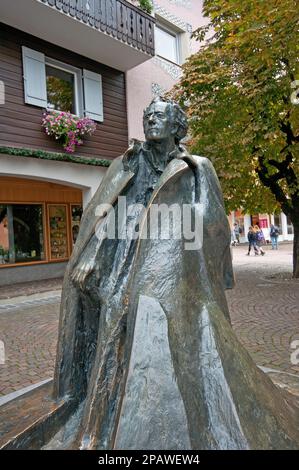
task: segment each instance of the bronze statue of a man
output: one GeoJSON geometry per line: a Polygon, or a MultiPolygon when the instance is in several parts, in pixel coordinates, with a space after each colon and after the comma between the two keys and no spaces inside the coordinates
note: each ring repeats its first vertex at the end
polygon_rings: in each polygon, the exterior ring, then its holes
{"type": "MultiPolygon", "coordinates": [[[[114,160],[84,213],[75,247],[65,275],[63,290],[54,388],[56,397],[72,401],[77,409],[70,440],[60,443],[62,447],[89,449],[212,449],[295,448],[299,441],[299,436],[287,403],[269,379],[257,368],[232,332],[224,290],[233,286],[233,278],[230,247],[230,232],[219,183],[211,162],[206,158],[190,155],[179,142],[187,133],[187,117],[177,104],[158,98],[144,112],[145,143],[137,142],[122,156],[114,160]],[[152,208],[172,208],[182,215],[189,211],[187,219],[193,223],[200,214],[201,243],[187,244],[184,236],[161,237],[162,217],[152,217],[152,208]],[[108,236],[113,227],[115,236],[108,236]]],[[[178,222],[176,229],[187,223],[184,218],[178,222]]],[[[170,218],[173,230],[175,217],[170,218]]]]}

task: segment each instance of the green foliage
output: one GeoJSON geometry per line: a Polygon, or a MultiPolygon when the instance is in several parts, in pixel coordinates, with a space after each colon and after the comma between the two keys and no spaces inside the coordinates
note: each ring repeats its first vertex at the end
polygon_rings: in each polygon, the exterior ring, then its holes
{"type": "Polygon", "coordinates": [[[194,35],[202,43],[199,52],[190,57],[183,68],[183,76],[172,95],[184,105],[187,101],[192,139],[192,151],[209,157],[212,161],[220,178],[228,211],[241,207],[250,212],[269,212],[281,207],[285,213],[291,216],[293,223],[299,218],[299,165],[298,161],[299,129],[299,105],[291,101],[292,83],[299,79],[298,42],[299,2],[295,0],[250,0],[204,0],[204,15],[209,19],[209,25],[200,28],[194,35]]]}
{"type": "Polygon", "coordinates": [[[149,14],[151,14],[153,10],[153,5],[151,1],[152,0],[139,0],[139,4],[140,8],[149,14]]]}
{"type": "Polygon", "coordinates": [[[96,166],[109,167],[112,161],[101,159],[96,159],[88,157],[73,156],[63,153],[49,152],[38,150],[23,148],[7,147],[3,146],[5,147],[0,147],[0,154],[25,157],[37,158],[47,160],[60,161],[96,166]]]}

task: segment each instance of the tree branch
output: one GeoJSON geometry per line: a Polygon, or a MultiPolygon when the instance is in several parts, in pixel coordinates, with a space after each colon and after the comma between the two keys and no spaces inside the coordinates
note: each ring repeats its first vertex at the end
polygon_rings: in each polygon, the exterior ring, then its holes
{"type": "Polygon", "coordinates": [[[293,203],[299,201],[299,188],[298,179],[293,169],[290,165],[293,161],[293,156],[291,152],[288,152],[284,161],[280,162],[271,159],[267,162],[279,170],[279,171],[273,175],[271,175],[271,179],[276,182],[280,180],[285,178],[289,189],[290,189],[292,195],[292,199],[293,203]]]}
{"type": "Polygon", "coordinates": [[[286,134],[286,140],[288,145],[293,145],[291,144],[295,143],[299,142],[299,136],[295,136],[292,129],[291,124],[289,121],[285,122],[281,121],[279,125],[280,130],[285,134],[286,134]]]}
{"type": "Polygon", "coordinates": [[[278,183],[278,180],[282,178],[280,173],[272,175],[269,175],[267,166],[265,164],[265,160],[263,156],[259,156],[258,159],[259,163],[259,167],[255,169],[256,173],[257,173],[262,183],[271,190],[276,199],[281,205],[283,212],[288,216],[292,211],[292,206],[281,188],[278,183]]]}
{"type": "MultiPolygon", "coordinates": [[[[281,58],[281,62],[283,62],[286,66],[288,70],[288,73],[292,81],[296,80],[295,79],[295,77],[292,71],[291,70],[290,66],[289,61],[286,57],[282,57],[284,58],[281,58]]],[[[284,50],[284,46],[285,47],[282,43],[282,49],[280,50],[284,50]]]]}

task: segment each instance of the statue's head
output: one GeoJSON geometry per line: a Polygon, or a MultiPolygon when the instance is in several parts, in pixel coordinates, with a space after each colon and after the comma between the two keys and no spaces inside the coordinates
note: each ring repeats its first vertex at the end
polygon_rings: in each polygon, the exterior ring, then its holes
{"type": "Polygon", "coordinates": [[[145,137],[147,141],[161,141],[173,137],[177,145],[182,138],[186,137],[188,125],[186,115],[179,105],[172,101],[157,96],[144,111],[143,121],[145,137]]]}

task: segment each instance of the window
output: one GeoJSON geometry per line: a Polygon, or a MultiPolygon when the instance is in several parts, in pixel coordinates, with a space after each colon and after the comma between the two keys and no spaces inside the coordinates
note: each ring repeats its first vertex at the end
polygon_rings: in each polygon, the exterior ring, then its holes
{"type": "Polygon", "coordinates": [[[57,260],[66,259],[68,256],[67,229],[67,205],[58,204],[56,205],[48,205],[49,222],[50,230],[50,260],[57,260]]]}
{"type": "Polygon", "coordinates": [[[274,217],[274,224],[279,230],[279,234],[282,234],[281,216],[280,214],[275,214],[274,217]]]}
{"type": "Polygon", "coordinates": [[[47,95],[47,109],[54,109],[60,111],[71,112],[72,114],[76,114],[75,85],[75,74],[46,64],[46,73],[47,95]]]}
{"type": "Polygon", "coordinates": [[[291,220],[289,216],[287,216],[287,233],[290,235],[294,234],[294,230],[291,220]]]}
{"type": "Polygon", "coordinates": [[[102,85],[101,75],[91,71],[74,67],[70,65],[45,56],[44,54],[26,47],[22,47],[23,57],[24,81],[25,103],[47,109],[61,111],[70,112],[79,116],[83,115],[99,122],[103,122],[103,108],[102,85]]]}
{"type": "Polygon", "coordinates": [[[235,214],[235,219],[234,223],[237,223],[239,227],[240,231],[241,232],[239,232],[241,236],[243,236],[245,235],[244,222],[244,216],[242,215],[236,216],[235,214]]]}
{"type": "Polygon", "coordinates": [[[83,100],[82,77],[82,73],[80,69],[50,58],[46,57],[45,60],[46,87],[47,99],[47,109],[61,111],[70,112],[79,116],[83,115],[83,100]]]}
{"type": "Polygon", "coordinates": [[[0,264],[5,264],[27,262],[40,261],[45,260],[44,247],[43,212],[43,206],[39,204],[29,204],[31,205],[15,204],[10,205],[0,204],[0,264]]]}
{"type": "Polygon", "coordinates": [[[47,109],[52,109],[58,111],[63,111],[78,115],[79,116],[83,114],[83,101],[82,78],[81,70],[53,59],[46,57],[45,60],[46,82],[47,100],[47,109]]]}
{"type": "Polygon", "coordinates": [[[176,33],[169,30],[163,26],[157,25],[155,29],[155,40],[156,54],[161,57],[177,64],[180,63],[179,50],[179,35],[176,33]]]}
{"type": "Polygon", "coordinates": [[[79,232],[79,227],[82,216],[83,211],[82,206],[78,205],[71,205],[71,215],[72,235],[72,239],[73,247],[75,243],[79,232]]]}

